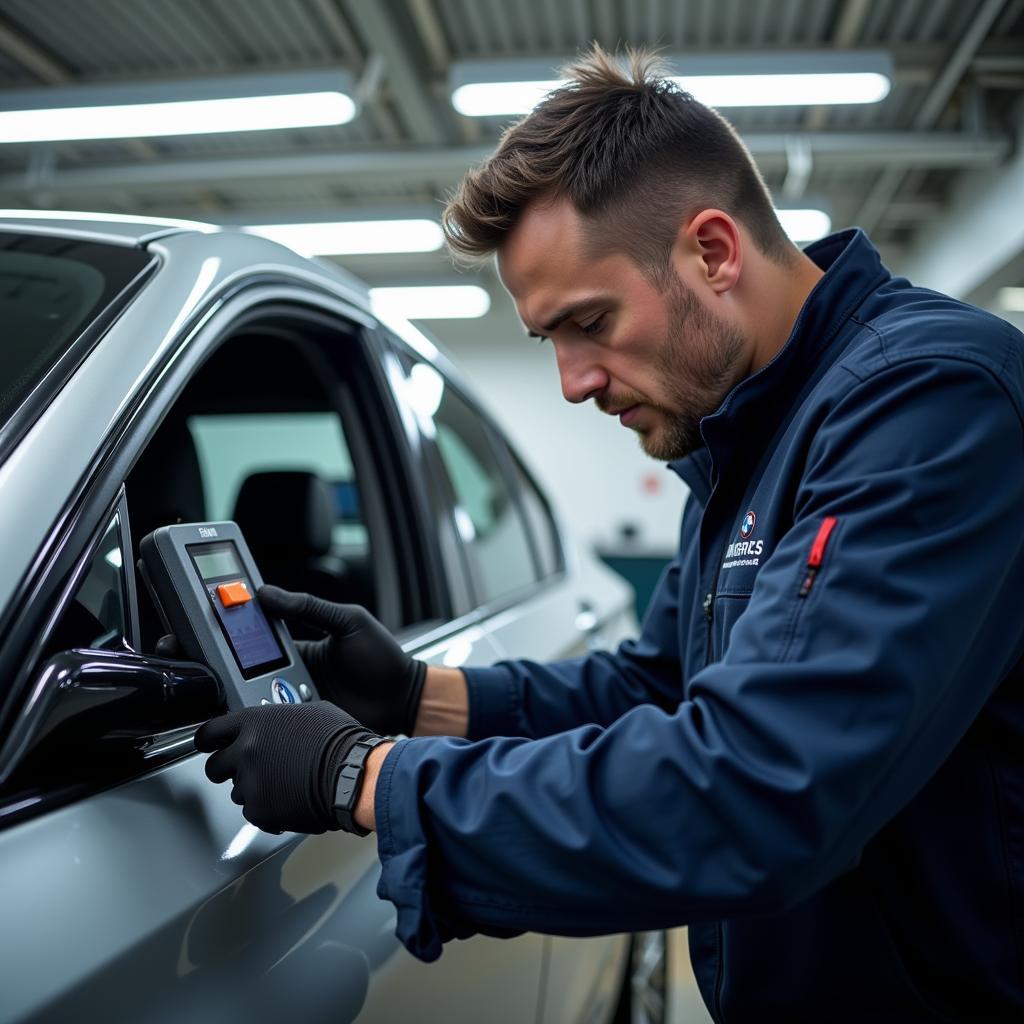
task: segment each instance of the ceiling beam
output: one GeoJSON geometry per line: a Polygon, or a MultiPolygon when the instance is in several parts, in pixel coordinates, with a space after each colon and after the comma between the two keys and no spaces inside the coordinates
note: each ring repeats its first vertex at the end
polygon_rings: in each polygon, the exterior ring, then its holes
{"type": "MultiPolygon", "coordinates": [[[[984,0],[978,12],[939,71],[932,86],[915,116],[912,125],[915,131],[925,131],[933,128],[946,108],[951,97],[976,56],[988,32],[1004,7],[1006,0],[984,0]]],[[[855,222],[869,233],[876,227],[890,201],[897,195],[905,175],[905,168],[892,166],[884,170],[871,189],[860,209],[855,222]]]]}
{"type": "MultiPolygon", "coordinates": [[[[831,44],[838,49],[847,49],[855,46],[859,38],[870,7],[871,0],[845,0],[839,13],[831,44]]],[[[804,125],[806,131],[822,131],[827,123],[829,107],[818,105],[809,108],[805,116],[804,125]]]]}
{"type": "MultiPolygon", "coordinates": [[[[469,167],[482,161],[494,150],[490,147],[430,147],[192,160],[165,160],[152,164],[124,164],[50,170],[44,186],[55,194],[102,189],[270,179],[293,180],[303,178],[365,178],[407,182],[418,185],[458,180],[469,167]]],[[[786,166],[787,149],[797,137],[809,143],[816,167],[856,169],[898,166],[902,168],[927,167],[972,168],[994,166],[1011,152],[1011,140],[1008,136],[917,132],[830,132],[805,135],[770,132],[750,132],[742,136],[763,170],[777,170],[786,166]]],[[[0,175],[0,193],[28,192],[45,183],[34,181],[31,174],[23,172],[0,175]]]]}
{"type": "Polygon", "coordinates": [[[0,50],[29,70],[42,81],[52,85],[70,83],[75,77],[70,69],[36,44],[28,39],[5,19],[0,19],[0,50]]]}
{"type": "Polygon", "coordinates": [[[409,138],[422,145],[436,145],[447,141],[449,135],[428,82],[424,81],[418,72],[418,55],[412,51],[383,3],[351,0],[345,5],[349,20],[367,41],[371,49],[383,57],[386,65],[390,99],[400,114],[409,138]]]}

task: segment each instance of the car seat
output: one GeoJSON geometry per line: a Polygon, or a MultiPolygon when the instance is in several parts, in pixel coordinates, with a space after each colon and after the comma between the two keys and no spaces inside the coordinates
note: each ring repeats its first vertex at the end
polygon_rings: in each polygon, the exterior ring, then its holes
{"type": "MultiPolygon", "coordinates": [[[[351,556],[340,556],[332,552],[332,530],[336,520],[334,505],[328,485],[314,473],[302,471],[264,471],[251,474],[244,480],[236,499],[233,518],[241,527],[265,581],[286,589],[311,593],[330,601],[359,604],[374,610],[374,587],[368,559],[351,556]]],[[[302,633],[293,628],[297,637],[302,633]]]]}

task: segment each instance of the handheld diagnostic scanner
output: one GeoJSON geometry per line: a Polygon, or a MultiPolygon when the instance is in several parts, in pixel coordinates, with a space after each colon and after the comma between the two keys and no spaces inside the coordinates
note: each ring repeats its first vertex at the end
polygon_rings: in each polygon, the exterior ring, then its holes
{"type": "Polygon", "coordinates": [[[175,635],[185,656],[208,664],[223,683],[229,709],[272,703],[298,703],[319,697],[282,621],[266,617],[255,596],[263,581],[238,525],[232,521],[167,525],[141,539],[139,568],[166,628],[175,635]]]}

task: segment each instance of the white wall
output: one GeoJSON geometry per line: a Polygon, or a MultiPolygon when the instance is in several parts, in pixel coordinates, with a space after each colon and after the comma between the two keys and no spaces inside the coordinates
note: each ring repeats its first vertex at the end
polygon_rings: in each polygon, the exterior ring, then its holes
{"type": "Polygon", "coordinates": [[[499,297],[489,316],[480,320],[424,322],[426,326],[463,373],[479,398],[507,433],[522,457],[557,504],[581,543],[613,544],[621,522],[637,523],[642,547],[667,555],[675,550],[681,513],[687,489],[674,473],[642,453],[635,434],[611,417],[599,412],[592,402],[574,406],[562,398],[552,346],[527,338],[506,296],[499,297]]]}

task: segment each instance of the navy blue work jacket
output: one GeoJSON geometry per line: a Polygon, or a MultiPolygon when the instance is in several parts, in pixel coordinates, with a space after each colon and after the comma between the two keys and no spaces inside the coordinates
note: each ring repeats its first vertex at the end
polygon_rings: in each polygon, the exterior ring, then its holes
{"type": "Polygon", "coordinates": [[[1024,1021],[1024,337],[1002,320],[889,274],[863,232],[850,229],[806,250],[826,273],[809,296],[784,347],[772,362],[737,385],[701,428],[706,447],[672,466],[690,487],[677,555],[661,579],[637,641],[552,665],[518,660],[468,672],[471,739],[415,738],[398,742],[385,760],[376,792],[381,895],[397,904],[397,935],[418,958],[432,961],[449,938],[530,930],[576,936],[686,925],[700,989],[716,1021],[1024,1021]]]}

